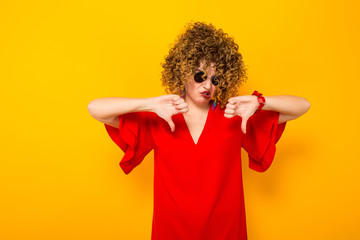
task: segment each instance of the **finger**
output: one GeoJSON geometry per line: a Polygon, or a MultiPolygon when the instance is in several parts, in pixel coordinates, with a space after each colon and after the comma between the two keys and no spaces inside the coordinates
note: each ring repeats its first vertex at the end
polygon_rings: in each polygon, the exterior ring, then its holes
{"type": "Polygon", "coordinates": [[[180,109],[176,109],[175,112],[175,114],[174,115],[179,113],[183,113],[188,111],[189,110],[188,107],[184,107],[180,109]]]}
{"type": "Polygon", "coordinates": [[[227,114],[234,114],[235,112],[235,110],[227,108],[225,110],[226,115],[227,114]]]}
{"type": "Polygon", "coordinates": [[[188,107],[184,108],[180,110],[179,109],[179,113],[183,113],[188,112],[189,109],[187,108],[188,107]]]}
{"type": "Polygon", "coordinates": [[[186,108],[187,106],[187,104],[185,103],[181,103],[183,104],[180,104],[174,107],[177,109],[180,110],[183,108],[186,108]]]}
{"type": "Polygon", "coordinates": [[[234,104],[236,103],[236,99],[234,98],[230,98],[228,101],[229,103],[234,104]]]}
{"type": "Polygon", "coordinates": [[[172,96],[171,100],[172,98],[172,101],[178,101],[181,97],[177,95],[173,95],[175,94],[171,95],[172,96]]]}
{"type": "Polygon", "coordinates": [[[180,104],[184,103],[184,99],[181,98],[175,101],[173,101],[173,104],[177,105],[180,104]]]}
{"type": "Polygon", "coordinates": [[[225,112],[224,117],[229,118],[231,118],[235,116],[236,115],[230,114],[226,114],[225,112]]]}
{"type": "Polygon", "coordinates": [[[235,105],[230,104],[225,107],[228,109],[236,109],[237,106],[235,105]]]}

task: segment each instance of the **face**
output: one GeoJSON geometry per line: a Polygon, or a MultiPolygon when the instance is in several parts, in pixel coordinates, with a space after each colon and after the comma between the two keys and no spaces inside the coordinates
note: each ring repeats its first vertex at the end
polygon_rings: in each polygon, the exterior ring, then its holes
{"type": "Polygon", "coordinates": [[[196,73],[201,71],[205,73],[204,78],[206,77],[206,80],[200,83],[196,82],[194,79],[194,75],[190,76],[189,83],[185,84],[186,98],[187,101],[191,101],[195,103],[200,105],[204,104],[208,104],[210,100],[214,97],[216,90],[217,87],[212,83],[212,79],[215,74],[216,76],[216,72],[214,68],[214,63],[211,63],[206,72],[204,71],[203,66],[203,62],[201,62],[195,73],[196,75],[196,73]]]}

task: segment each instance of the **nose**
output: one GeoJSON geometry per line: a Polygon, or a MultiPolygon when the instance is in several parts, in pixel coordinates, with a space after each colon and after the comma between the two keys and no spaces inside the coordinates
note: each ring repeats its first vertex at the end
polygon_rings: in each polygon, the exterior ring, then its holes
{"type": "Polygon", "coordinates": [[[204,86],[206,89],[210,89],[212,84],[211,78],[207,77],[207,79],[203,82],[204,86]]]}

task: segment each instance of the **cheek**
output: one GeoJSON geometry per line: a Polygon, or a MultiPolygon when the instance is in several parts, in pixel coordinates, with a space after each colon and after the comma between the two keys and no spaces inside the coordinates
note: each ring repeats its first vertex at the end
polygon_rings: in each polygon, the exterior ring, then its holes
{"type": "Polygon", "coordinates": [[[212,90],[213,95],[215,93],[217,88],[215,86],[212,90]]]}
{"type": "Polygon", "coordinates": [[[191,83],[186,86],[186,91],[189,93],[197,92],[195,91],[197,90],[195,85],[191,83]]]}

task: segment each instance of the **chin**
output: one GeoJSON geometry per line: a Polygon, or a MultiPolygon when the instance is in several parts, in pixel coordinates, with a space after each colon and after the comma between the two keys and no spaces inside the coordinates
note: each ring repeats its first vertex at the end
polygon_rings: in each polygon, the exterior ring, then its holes
{"type": "Polygon", "coordinates": [[[207,99],[203,98],[204,99],[201,99],[197,102],[200,104],[205,104],[210,102],[211,100],[211,98],[207,99]]]}

